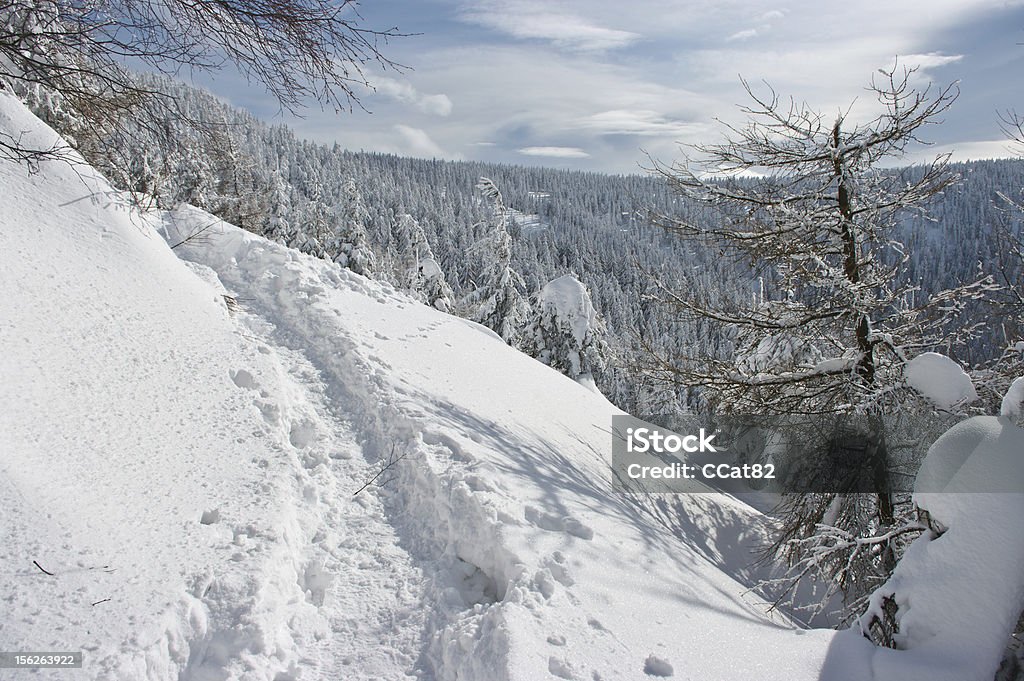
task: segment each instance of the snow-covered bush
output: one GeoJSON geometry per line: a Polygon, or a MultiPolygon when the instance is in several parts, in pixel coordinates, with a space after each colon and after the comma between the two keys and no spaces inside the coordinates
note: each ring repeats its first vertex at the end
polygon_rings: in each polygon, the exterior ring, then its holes
{"type": "Polygon", "coordinates": [[[873,594],[869,607],[853,629],[891,650],[876,650],[872,664],[877,681],[991,681],[998,670],[1006,642],[1024,608],[1024,537],[1019,528],[1024,512],[1024,430],[1012,422],[1024,395],[1024,380],[1018,379],[1005,398],[1001,416],[977,416],[957,424],[934,442],[916,477],[914,498],[927,529],[908,549],[889,580],[873,594]]]}
{"type": "Polygon", "coordinates": [[[608,347],[603,337],[604,327],[593,305],[587,287],[572,275],[565,275],[548,283],[535,295],[534,316],[524,335],[524,351],[546,364],[575,380],[592,381],[594,374],[603,370],[607,364],[608,347]]]}

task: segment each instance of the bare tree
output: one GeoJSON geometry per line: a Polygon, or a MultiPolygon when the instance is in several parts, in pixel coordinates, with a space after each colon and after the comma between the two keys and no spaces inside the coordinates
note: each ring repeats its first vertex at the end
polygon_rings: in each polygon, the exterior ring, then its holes
{"type": "MultiPolygon", "coordinates": [[[[153,93],[138,85],[128,69],[141,64],[168,74],[183,70],[214,71],[229,64],[273,95],[283,108],[294,111],[312,99],[326,106],[350,108],[359,102],[358,87],[368,85],[364,69],[372,62],[384,68],[402,68],[383,55],[379,48],[390,38],[400,35],[395,28],[383,30],[364,28],[352,0],[0,0],[0,87],[5,81],[20,91],[41,89],[49,96],[59,97],[69,109],[95,122],[108,123],[153,93]]],[[[0,152],[19,157],[38,150],[24,150],[16,139],[0,139],[0,152]]]]}
{"type": "MultiPolygon", "coordinates": [[[[662,286],[662,298],[681,318],[708,322],[732,342],[732,351],[715,356],[653,357],[651,372],[664,381],[700,388],[711,409],[739,414],[883,414],[911,398],[903,384],[903,365],[913,355],[972,337],[972,326],[951,323],[970,300],[986,295],[994,285],[987,276],[929,297],[900,273],[909,256],[895,235],[901,220],[913,214],[924,215],[926,203],[957,180],[944,155],[923,166],[899,171],[883,168],[883,161],[901,159],[926,126],[936,123],[958,95],[957,87],[916,89],[912,83],[914,70],[897,66],[874,77],[869,89],[876,97],[882,113],[865,123],[850,123],[852,106],[832,119],[794,100],[783,101],[771,88],[764,97],[742,82],[753,103],[742,109],[749,119],[745,127],[728,126],[725,143],[699,146],[681,163],[653,167],[676,191],[708,209],[695,219],[655,213],[651,219],[675,235],[705,242],[772,283],[776,294],[714,301],[662,286]]],[[[870,499],[828,494],[789,498],[782,510],[783,524],[771,552],[785,556],[793,566],[806,566],[807,553],[839,544],[857,551],[821,567],[835,588],[859,598],[895,565],[893,533],[899,519],[884,467],[878,471],[878,493],[870,499]]]]}

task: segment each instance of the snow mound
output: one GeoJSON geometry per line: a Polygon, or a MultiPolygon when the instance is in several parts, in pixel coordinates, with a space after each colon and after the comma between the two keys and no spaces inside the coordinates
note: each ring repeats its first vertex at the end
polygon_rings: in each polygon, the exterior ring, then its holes
{"type": "Polygon", "coordinates": [[[1000,415],[1009,418],[1016,420],[1021,417],[1022,408],[1024,408],[1024,377],[1018,377],[1012,382],[1001,403],[1000,415]]]}
{"type": "Polygon", "coordinates": [[[538,302],[544,314],[548,314],[562,321],[568,326],[577,345],[582,347],[589,331],[597,324],[597,314],[585,285],[571,275],[563,275],[545,285],[538,294],[538,302]]]}
{"type": "MultiPolygon", "coordinates": [[[[1024,514],[1024,431],[1000,417],[975,417],[954,426],[931,447],[917,478],[914,500],[922,510],[927,511],[937,532],[926,532],[909,547],[888,582],[873,595],[868,614],[860,619],[865,628],[881,609],[883,598],[892,598],[897,606],[896,649],[869,648],[871,677],[845,675],[837,664],[834,678],[869,678],[879,681],[990,681],[997,671],[1007,640],[1024,608],[1024,538],[1018,525],[1024,514]]],[[[849,651],[863,649],[864,642],[856,628],[835,639],[849,651]]]]}
{"type": "Polygon", "coordinates": [[[907,362],[904,368],[906,383],[930,400],[941,409],[947,411],[978,399],[978,395],[970,378],[961,366],[945,355],[926,351],[907,362]]]}

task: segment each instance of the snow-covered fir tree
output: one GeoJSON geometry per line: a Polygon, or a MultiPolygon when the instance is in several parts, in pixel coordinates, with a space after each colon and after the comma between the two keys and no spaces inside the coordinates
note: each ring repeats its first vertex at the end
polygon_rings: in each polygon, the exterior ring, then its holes
{"type": "Polygon", "coordinates": [[[274,173],[267,199],[268,213],[267,225],[264,233],[266,237],[290,247],[300,248],[305,252],[315,254],[315,248],[310,251],[310,245],[300,238],[299,231],[292,221],[295,217],[291,201],[290,187],[285,180],[282,172],[279,170],[274,173]]]}
{"type": "Polygon", "coordinates": [[[444,312],[450,312],[454,295],[446,280],[444,273],[436,259],[425,232],[416,219],[407,213],[399,215],[397,230],[399,248],[403,251],[402,266],[403,270],[400,274],[400,285],[424,302],[444,312]]]}
{"type": "Polygon", "coordinates": [[[507,217],[508,213],[502,195],[492,180],[482,176],[476,186],[480,193],[491,205],[491,219],[484,225],[485,235],[470,250],[481,259],[480,276],[474,289],[463,302],[469,318],[493,330],[506,342],[515,346],[519,344],[523,328],[530,315],[530,304],[525,295],[525,284],[522,277],[512,266],[512,239],[508,231],[507,217]]]}
{"type": "Polygon", "coordinates": [[[363,198],[353,178],[347,178],[342,186],[340,202],[336,209],[337,222],[332,239],[327,250],[336,262],[363,276],[372,277],[376,269],[376,258],[368,242],[366,225],[369,215],[364,204],[363,198]]]}
{"type": "Polygon", "coordinates": [[[606,368],[609,354],[608,345],[604,338],[604,325],[594,307],[586,286],[574,276],[567,274],[548,283],[536,294],[533,306],[533,317],[525,331],[522,345],[525,352],[573,379],[588,384],[593,384],[594,378],[606,368]]]}

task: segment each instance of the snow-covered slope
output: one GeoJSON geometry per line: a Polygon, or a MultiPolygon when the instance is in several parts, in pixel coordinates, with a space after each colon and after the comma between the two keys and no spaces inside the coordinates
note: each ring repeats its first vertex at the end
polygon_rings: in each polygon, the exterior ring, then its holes
{"type": "MultiPolygon", "coordinates": [[[[761,530],[758,514],[723,495],[632,497],[611,492],[608,465],[613,407],[599,395],[509,348],[484,328],[419,304],[385,286],[250,235],[193,208],[140,217],[89,168],[45,162],[34,175],[15,163],[0,162],[0,291],[0,501],[5,509],[0,529],[0,650],[84,650],[86,679],[396,679],[411,675],[442,680],[633,679],[816,679],[832,635],[766,620],[762,606],[738,581],[746,537],[761,530]],[[399,460],[368,488],[352,496],[388,460],[399,460]]],[[[0,94],[0,126],[9,131],[53,135],[12,99],[0,94]]]]}

